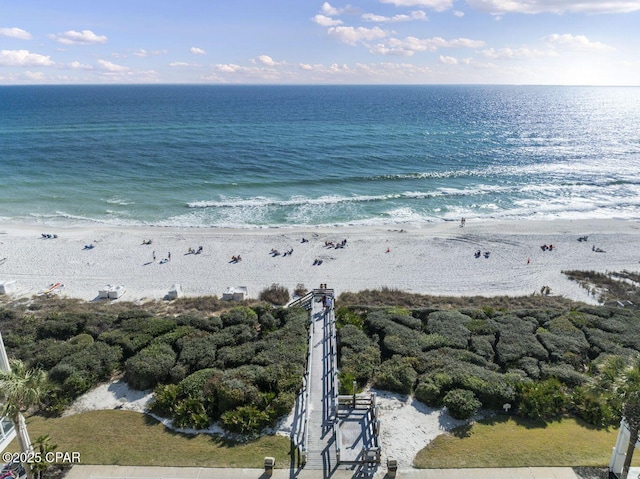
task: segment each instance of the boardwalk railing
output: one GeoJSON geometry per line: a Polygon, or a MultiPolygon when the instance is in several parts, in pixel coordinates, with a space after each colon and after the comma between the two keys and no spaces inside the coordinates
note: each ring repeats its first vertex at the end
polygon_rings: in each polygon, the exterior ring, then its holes
{"type": "MultiPolygon", "coordinates": [[[[307,362],[305,374],[303,401],[304,415],[302,434],[302,442],[301,449],[302,463],[306,464],[308,453],[309,431],[310,399],[310,378],[313,356],[314,330],[313,323],[313,318],[310,313],[309,320],[310,324],[309,326],[308,341],[307,362]]],[[[287,307],[303,307],[308,310],[311,310],[312,303],[314,296],[312,291],[288,304],[287,307]]]]}

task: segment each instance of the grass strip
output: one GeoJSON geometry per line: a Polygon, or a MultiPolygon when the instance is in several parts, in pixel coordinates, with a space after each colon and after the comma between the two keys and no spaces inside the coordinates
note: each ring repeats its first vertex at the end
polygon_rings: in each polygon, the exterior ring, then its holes
{"type": "MultiPolygon", "coordinates": [[[[191,435],[173,432],[148,415],[131,411],[115,410],[93,411],[62,418],[47,418],[32,416],[26,422],[32,441],[41,435],[50,434],[52,444],[57,444],[57,452],[80,452],[81,464],[160,466],[262,468],[265,456],[274,456],[279,467],[287,467],[290,463],[290,438],[281,436],[264,436],[246,443],[239,443],[206,434],[191,435]]],[[[15,438],[6,450],[15,452],[19,449],[15,438]]]]}
{"type": "MultiPolygon", "coordinates": [[[[608,465],[618,432],[617,428],[596,428],[574,418],[565,418],[552,422],[533,421],[510,417],[497,416],[479,421],[471,425],[458,428],[450,433],[438,437],[416,455],[414,466],[418,468],[474,468],[497,467],[557,467],[584,466],[603,467],[608,465]]],[[[633,465],[640,465],[640,453],[634,457],[633,465]]]]}

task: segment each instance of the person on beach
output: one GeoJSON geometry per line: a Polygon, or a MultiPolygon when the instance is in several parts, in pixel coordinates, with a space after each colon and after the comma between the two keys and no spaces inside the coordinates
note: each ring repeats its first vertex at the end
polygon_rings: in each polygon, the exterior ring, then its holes
{"type": "Polygon", "coordinates": [[[156,252],[154,251],[152,253],[152,257],[154,263],[156,260],[156,252]]]}

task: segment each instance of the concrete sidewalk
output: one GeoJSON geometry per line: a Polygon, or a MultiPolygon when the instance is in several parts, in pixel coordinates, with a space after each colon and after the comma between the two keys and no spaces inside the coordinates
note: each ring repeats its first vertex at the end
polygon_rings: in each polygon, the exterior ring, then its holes
{"type": "MultiPolygon", "coordinates": [[[[270,477],[262,469],[208,468],[186,467],[162,467],[75,465],[67,475],[65,479],[96,479],[107,478],[130,479],[136,478],[155,479],[266,479],[271,478],[275,479],[334,479],[369,478],[384,479],[386,471],[380,470],[373,475],[349,470],[338,470],[326,478],[324,478],[323,471],[315,470],[309,470],[291,471],[287,469],[275,469],[270,477]]],[[[399,471],[396,477],[400,479],[579,479],[570,467],[550,467],[548,468],[493,468],[471,469],[437,469],[419,470],[415,469],[399,471]]]]}

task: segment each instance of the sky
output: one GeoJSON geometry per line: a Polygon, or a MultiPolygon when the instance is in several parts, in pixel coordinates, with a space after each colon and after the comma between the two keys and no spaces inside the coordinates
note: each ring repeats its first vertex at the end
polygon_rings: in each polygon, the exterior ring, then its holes
{"type": "Polygon", "coordinates": [[[640,0],[356,0],[327,2],[312,0],[0,0],[0,85],[53,84],[457,84],[640,85],[640,0]]]}

